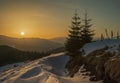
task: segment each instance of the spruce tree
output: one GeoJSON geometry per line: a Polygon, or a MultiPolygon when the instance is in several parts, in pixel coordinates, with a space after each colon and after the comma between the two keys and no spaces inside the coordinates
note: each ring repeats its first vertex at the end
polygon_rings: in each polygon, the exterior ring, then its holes
{"type": "Polygon", "coordinates": [[[101,35],[101,41],[105,40],[104,39],[104,35],[102,33],[101,35]]]}
{"type": "Polygon", "coordinates": [[[92,25],[90,24],[91,20],[92,19],[88,19],[88,15],[86,10],[85,15],[85,17],[83,21],[84,21],[83,30],[82,28],[81,35],[81,42],[82,40],[83,45],[92,41],[94,34],[92,30],[90,29],[92,25]]]}
{"type": "Polygon", "coordinates": [[[111,39],[113,39],[114,33],[113,35],[113,31],[111,31],[111,39]]]}
{"type": "Polygon", "coordinates": [[[118,31],[117,33],[117,39],[119,39],[120,38],[119,33],[118,31]]]}
{"type": "Polygon", "coordinates": [[[105,29],[106,37],[108,39],[110,39],[108,33],[107,29],[105,29]]]}
{"type": "Polygon", "coordinates": [[[80,49],[82,44],[81,43],[81,36],[80,31],[81,33],[81,27],[82,29],[81,24],[80,17],[78,15],[76,10],[75,13],[72,19],[72,21],[69,32],[67,40],[66,45],[65,45],[67,53],[71,54],[72,55],[80,51],[78,50],[80,49]]]}

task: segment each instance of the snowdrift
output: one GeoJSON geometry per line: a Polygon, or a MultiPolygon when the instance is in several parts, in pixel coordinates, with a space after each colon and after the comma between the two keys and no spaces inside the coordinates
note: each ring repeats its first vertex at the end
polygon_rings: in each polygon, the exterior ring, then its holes
{"type": "Polygon", "coordinates": [[[85,50],[85,55],[87,55],[92,52],[96,50],[98,50],[104,48],[106,46],[111,47],[111,51],[115,50],[117,47],[118,49],[118,47],[120,44],[120,39],[113,39],[109,40],[97,41],[90,43],[86,44],[83,48],[84,52],[85,50]]]}
{"type": "MultiPolygon", "coordinates": [[[[65,66],[67,62],[69,59],[70,58],[63,53],[59,53],[57,54],[53,54],[51,55],[38,60],[26,63],[23,64],[16,67],[11,66],[11,67],[8,66],[9,69],[0,72],[0,83],[81,83],[79,82],[84,83],[102,83],[100,82],[91,82],[89,81],[89,77],[87,77],[83,79],[83,77],[80,73],[75,76],[74,78],[70,78],[68,75],[68,73],[66,69],[65,70],[65,66]]],[[[2,67],[1,69],[3,68],[7,68],[7,65],[6,67],[2,67]]]]}

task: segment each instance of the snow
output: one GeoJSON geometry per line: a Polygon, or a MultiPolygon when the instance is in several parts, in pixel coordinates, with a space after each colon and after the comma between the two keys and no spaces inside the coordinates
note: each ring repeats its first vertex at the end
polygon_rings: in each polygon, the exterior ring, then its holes
{"type": "Polygon", "coordinates": [[[7,71],[5,70],[11,69],[15,67],[24,65],[26,62],[20,62],[18,63],[10,64],[0,67],[0,72],[7,71]]]}
{"type": "Polygon", "coordinates": [[[92,52],[99,49],[104,48],[106,46],[110,47],[111,48],[107,51],[113,52],[117,50],[119,45],[120,45],[120,39],[112,39],[110,40],[97,41],[90,43],[86,44],[83,48],[84,52],[85,50],[85,55],[87,55],[92,52]]]}
{"type": "MultiPolygon", "coordinates": [[[[79,71],[84,70],[82,66],[78,72],[77,72],[73,78],[71,78],[68,76],[68,72],[65,67],[65,66],[69,59],[70,58],[63,53],[58,53],[56,54],[51,54],[50,56],[44,57],[40,59],[34,61],[28,62],[23,62],[12,64],[7,65],[2,67],[0,67],[0,83],[103,83],[102,81],[94,82],[89,81],[90,76],[84,76],[83,73],[82,73],[79,71]]],[[[83,48],[85,52],[85,55],[87,55],[92,52],[99,49],[104,48],[106,46],[110,47],[109,48],[109,49],[105,51],[114,52],[112,53],[116,52],[117,53],[120,49],[119,44],[120,46],[120,39],[112,39],[114,40],[110,40],[98,41],[86,44],[83,48]]],[[[89,73],[87,72],[86,72],[84,73],[89,73]]]]}
{"type": "MultiPolygon", "coordinates": [[[[65,68],[66,63],[68,62],[69,58],[68,56],[54,56],[54,58],[52,57],[47,58],[47,59],[43,60],[40,63],[46,66],[43,66],[44,69],[46,69],[45,67],[49,67],[49,68],[47,68],[47,71],[54,73],[55,74],[63,76],[62,75],[65,75],[66,72],[65,72],[67,70],[65,68]],[[52,68],[50,68],[51,66],[52,68]],[[56,62],[56,61],[58,61],[56,62]],[[49,67],[50,66],[50,67],[49,67]]],[[[63,55],[63,54],[60,54],[63,55]]]]}
{"type": "Polygon", "coordinates": [[[53,54],[49,56],[42,58],[38,60],[33,61],[26,63],[23,64],[19,66],[15,67],[9,69],[4,71],[5,72],[0,72],[0,83],[102,83],[102,81],[96,82],[91,82],[89,81],[89,77],[85,76],[87,77],[81,76],[83,75],[79,72],[74,76],[76,77],[71,78],[69,77],[66,69],[65,70],[65,65],[69,59],[70,58],[63,53],[59,53],[57,54],[53,54]]]}

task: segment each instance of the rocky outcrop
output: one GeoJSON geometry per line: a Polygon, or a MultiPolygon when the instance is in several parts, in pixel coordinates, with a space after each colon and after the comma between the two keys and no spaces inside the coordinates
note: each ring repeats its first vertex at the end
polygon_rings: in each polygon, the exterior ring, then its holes
{"type": "Polygon", "coordinates": [[[92,81],[96,81],[103,80],[104,83],[120,83],[120,50],[118,49],[117,48],[116,52],[109,50],[112,48],[110,47],[105,47],[103,48],[92,52],[86,56],[83,57],[77,56],[73,58],[68,62],[66,66],[67,66],[67,67],[70,72],[71,77],[74,76],[74,75],[79,69],[81,65],[84,65],[85,70],[83,71],[80,72],[85,72],[89,71],[90,73],[85,74],[90,76],[90,80],[92,81]]]}
{"type": "Polygon", "coordinates": [[[120,56],[115,56],[117,57],[114,57],[108,60],[105,64],[105,76],[104,83],[120,83],[120,56]]]}
{"type": "Polygon", "coordinates": [[[85,56],[84,65],[86,66],[84,66],[86,70],[91,72],[90,76],[91,74],[91,76],[90,80],[94,81],[103,80],[105,77],[105,72],[104,63],[105,65],[106,61],[110,59],[110,57],[113,57],[114,55],[112,53],[105,51],[109,48],[102,48],[104,49],[97,50],[91,53],[86,57],[85,56]]]}

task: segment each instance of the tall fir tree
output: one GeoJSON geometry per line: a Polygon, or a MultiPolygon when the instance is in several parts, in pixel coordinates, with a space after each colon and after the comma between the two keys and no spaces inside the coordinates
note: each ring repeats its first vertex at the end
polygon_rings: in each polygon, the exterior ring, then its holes
{"type": "Polygon", "coordinates": [[[66,51],[71,54],[71,55],[76,53],[80,51],[79,50],[81,47],[82,46],[81,41],[81,32],[80,34],[81,30],[81,27],[82,29],[81,24],[81,19],[78,15],[76,10],[75,13],[72,19],[71,27],[70,28],[69,33],[65,47],[66,47],[66,51]]]}
{"type": "Polygon", "coordinates": [[[104,35],[102,33],[101,35],[101,41],[105,40],[104,39],[104,35]]]}
{"type": "Polygon", "coordinates": [[[119,31],[117,33],[117,39],[119,39],[120,38],[119,31]]]}
{"type": "Polygon", "coordinates": [[[108,31],[109,30],[105,29],[106,38],[109,39],[110,39],[109,34],[108,36],[108,31]]]}
{"type": "Polygon", "coordinates": [[[84,21],[83,30],[82,28],[81,35],[81,40],[83,44],[83,45],[92,41],[94,34],[94,32],[90,29],[92,25],[91,23],[90,25],[91,19],[88,19],[88,15],[86,10],[85,12],[85,17],[83,21],[84,21]]]}
{"type": "Polygon", "coordinates": [[[111,33],[111,39],[113,39],[114,35],[112,30],[111,33]]]}

